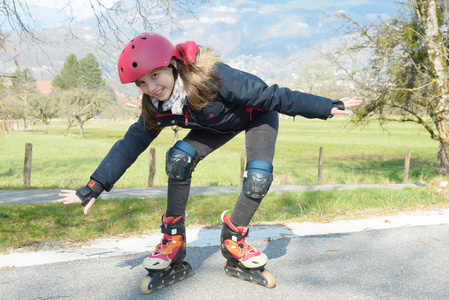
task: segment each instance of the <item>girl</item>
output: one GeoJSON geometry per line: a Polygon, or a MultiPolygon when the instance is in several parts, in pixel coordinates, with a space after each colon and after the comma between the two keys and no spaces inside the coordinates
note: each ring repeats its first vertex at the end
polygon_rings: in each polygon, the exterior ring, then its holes
{"type": "Polygon", "coordinates": [[[197,164],[209,154],[223,145],[241,132],[245,132],[247,163],[242,190],[230,215],[223,214],[222,245],[222,254],[244,268],[261,269],[267,263],[267,256],[246,242],[249,224],[261,201],[268,191],[273,178],[273,160],[278,129],[278,113],[294,116],[299,115],[309,118],[327,119],[337,114],[342,115],[349,114],[346,109],[360,104],[356,97],[334,100],[274,86],[269,86],[256,76],[232,68],[221,61],[217,53],[209,49],[198,47],[195,42],[188,42],[174,46],[169,40],[155,33],[143,33],[130,41],[124,48],[118,60],[118,70],[121,83],[125,84],[134,82],[142,91],[142,113],[138,121],[130,127],[122,140],[117,141],[92,175],[88,185],[78,190],[62,190],[58,201],[65,204],[82,203],[85,215],[91,209],[99,195],[105,190],[110,191],[114,184],[158,135],[163,127],[176,125],[192,129],[183,140],[176,143],[166,154],[166,172],[168,176],[167,209],[162,218],[162,241],[143,263],[147,270],[164,269],[181,261],[185,256],[185,211],[191,183],[191,176],[197,164]]]}

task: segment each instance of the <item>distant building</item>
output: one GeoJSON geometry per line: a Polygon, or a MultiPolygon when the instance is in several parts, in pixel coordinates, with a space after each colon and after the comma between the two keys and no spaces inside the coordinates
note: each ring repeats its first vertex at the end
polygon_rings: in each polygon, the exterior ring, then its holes
{"type": "Polygon", "coordinates": [[[53,81],[36,81],[36,90],[40,93],[46,95],[50,94],[53,89],[53,87],[51,83],[53,81]]]}
{"type": "Polygon", "coordinates": [[[123,98],[117,101],[117,105],[118,105],[121,107],[130,107],[135,108],[139,107],[141,100],[141,96],[133,96],[131,97],[123,98]]]}

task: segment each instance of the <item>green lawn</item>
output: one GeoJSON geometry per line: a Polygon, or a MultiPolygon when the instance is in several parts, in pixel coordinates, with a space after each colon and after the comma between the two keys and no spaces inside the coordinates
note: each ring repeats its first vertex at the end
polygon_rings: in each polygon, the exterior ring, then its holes
{"type": "MultiPolygon", "coordinates": [[[[159,232],[160,217],[165,211],[165,198],[150,199],[97,200],[88,216],[84,216],[81,205],[64,205],[56,203],[36,204],[0,205],[0,251],[8,251],[17,247],[25,246],[38,248],[45,243],[77,243],[104,237],[134,235],[159,232]]],[[[284,193],[280,194],[272,192],[266,196],[251,223],[295,221],[299,222],[308,221],[329,221],[339,219],[352,219],[419,209],[447,207],[447,194],[437,193],[433,188],[424,187],[415,189],[407,188],[399,190],[387,189],[358,189],[352,190],[284,193]]],[[[191,197],[187,207],[188,217],[186,221],[187,225],[217,226],[221,224],[220,215],[225,210],[232,210],[238,195],[234,194],[208,196],[203,195],[191,197]]]]}
{"type": "MultiPolygon", "coordinates": [[[[351,127],[346,120],[336,118],[326,121],[299,118],[294,122],[290,120],[281,120],[274,165],[274,185],[293,184],[317,184],[319,148],[324,147],[323,184],[348,183],[402,183],[405,153],[407,147],[411,147],[411,164],[409,182],[426,182],[437,176],[435,167],[438,144],[418,125],[399,123],[391,123],[386,126],[387,131],[383,131],[376,123],[361,129],[351,127]]],[[[80,138],[78,129],[72,129],[67,137],[63,135],[65,128],[63,123],[50,124],[48,133],[44,134],[42,128],[36,126],[35,131],[15,131],[5,135],[0,141],[0,189],[23,189],[23,171],[25,143],[33,143],[31,188],[78,188],[84,185],[115,141],[123,137],[129,124],[116,124],[101,120],[93,120],[86,123],[84,140],[80,138]]],[[[223,185],[240,185],[240,164],[244,143],[244,134],[240,134],[230,142],[201,162],[194,173],[192,184],[196,186],[223,185]]],[[[149,154],[146,150],[117,183],[114,187],[146,187],[148,182],[149,154]]],[[[173,131],[167,127],[150,147],[156,148],[156,174],[153,186],[166,186],[165,161],[165,153],[173,143],[173,131]]],[[[178,138],[182,139],[188,131],[183,128],[178,138]]]]}

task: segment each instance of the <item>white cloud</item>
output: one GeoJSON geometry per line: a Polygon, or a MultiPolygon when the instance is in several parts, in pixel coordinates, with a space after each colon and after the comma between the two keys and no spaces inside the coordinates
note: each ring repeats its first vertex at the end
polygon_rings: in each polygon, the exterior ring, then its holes
{"type": "Polygon", "coordinates": [[[279,5],[280,10],[293,9],[318,10],[326,10],[331,8],[340,7],[349,7],[365,5],[374,2],[371,0],[356,0],[358,1],[350,0],[341,0],[337,1],[333,0],[317,0],[313,1],[288,1],[287,3],[279,5]]]}
{"type": "Polygon", "coordinates": [[[223,6],[213,6],[211,10],[214,12],[225,13],[233,13],[233,14],[238,12],[238,11],[235,7],[223,6]]]}
{"type": "MultiPolygon", "coordinates": [[[[27,5],[32,5],[63,10],[68,16],[72,16],[77,19],[81,19],[89,17],[94,15],[94,11],[92,7],[93,5],[98,12],[101,8],[94,0],[92,3],[88,0],[27,0],[27,5]]],[[[114,4],[115,0],[102,0],[101,3],[104,6],[109,6],[114,4]]]]}
{"type": "Polygon", "coordinates": [[[211,24],[220,23],[233,24],[237,22],[237,20],[233,18],[227,17],[200,17],[199,20],[200,23],[205,24],[211,24]]]}
{"type": "Polygon", "coordinates": [[[279,11],[279,8],[277,6],[269,4],[265,5],[262,5],[258,8],[257,13],[262,14],[271,14],[277,12],[275,11],[279,11]]]}
{"type": "Polygon", "coordinates": [[[312,34],[312,30],[307,23],[297,21],[297,20],[290,17],[284,19],[278,23],[267,26],[264,31],[264,38],[269,38],[292,37],[299,36],[304,37],[308,37],[312,34]]]}

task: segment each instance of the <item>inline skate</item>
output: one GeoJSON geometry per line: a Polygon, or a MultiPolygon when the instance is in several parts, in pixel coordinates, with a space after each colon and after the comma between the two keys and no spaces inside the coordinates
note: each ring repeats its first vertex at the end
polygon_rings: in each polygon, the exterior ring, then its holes
{"type": "Polygon", "coordinates": [[[221,246],[222,254],[227,260],[224,267],[226,273],[231,276],[270,288],[275,287],[275,281],[273,275],[264,269],[267,262],[267,256],[259,250],[248,244],[245,239],[248,235],[249,230],[249,226],[243,227],[235,227],[230,220],[230,215],[226,215],[226,210],[222,215],[223,225],[221,233],[221,246]]]}
{"type": "Polygon", "coordinates": [[[192,268],[188,262],[183,261],[186,255],[185,226],[185,218],[187,213],[177,218],[162,216],[161,232],[164,234],[161,241],[150,255],[143,260],[143,265],[148,272],[147,276],[143,280],[141,284],[141,290],[143,294],[150,294],[153,289],[158,290],[167,285],[173,284],[176,280],[181,281],[192,272],[192,268]]]}

